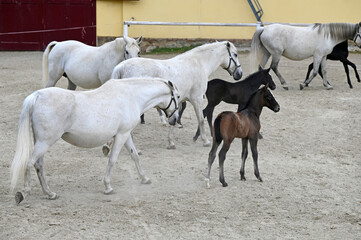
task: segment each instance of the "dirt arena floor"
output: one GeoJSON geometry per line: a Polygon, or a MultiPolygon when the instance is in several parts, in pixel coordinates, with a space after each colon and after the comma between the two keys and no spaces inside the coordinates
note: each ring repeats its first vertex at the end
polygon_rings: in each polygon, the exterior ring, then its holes
{"type": "MultiPolygon", "coordinates": [[[[239,181],[241,142],[238,138],[232,145],[225,163],[225,176],[229,186],[224,189],[218,181],[218,160],[212,167],[211,189],[207,189],[204,180],[210,147],[203,147],[201,141],[191,141],[197,126],[194,110],[188,105],[183,118],[184,128],[175,130],[177,149],[166,150],[168,127],[162,126],[155,110],[150,110],[146,115],[146,124],[137,126],[134,133],[134,143],[141,152],[141,163],[152,184],[141,185],[133,162],[124,148],[112,172],[113,195],[103,195],[104,186],[102,181],[107,163],[100,147],[92,149],[83,149],[72,146],[62,140],[58,141],[45,156],[45,171],[50,188],[60,196],[55,200],[48,200],[42,191],[34,169],[32,173],[32,194],[17,206],[14,200],[14,194],[9,193],[10,177],[9,170],[15,149],[19,115],[24,98],[35,90],[42,88],[41,73],[42,52],[0,52],[0,130],[1,134],[0,171],[0,239],[361,239],[361,84],[356,81],[354,72],[350,69],[354,90],[348,87],[344,70],[340,62],[328,62],[328,77],[335,90],[326,90],[318,76],[308,88],[300,92],[299,85],[304,79],[310,59],[298,62],[281,59],[280,68],[290,88],[287,92],[281,88],[278,80],[273,74],[277,87],[274,94],[281,107],[279,114],[264,108],[261,118],[263,139],[259,141],[259,169],[264,182],[258,182],[253,173],[253,162],[250,154],[246,164],[246,181],[239,181]]],[[[240,53],[239,58],[246,77],[249,73],[248,56],[240,53]]],[[[215,113],[227,110],[236,111],[236,106],[222,103],[216,108],[215,113]]],[[[220,69],[211,76],[233,81],[227,73],[220,69]]],[[[349,59],[361,68],[361,54],[350,54],[349,59]]],[[[152,58],[169,58],[173,55],[146,55],[152,58]]],[[[57,86],[66,88],[66,82],[64,78],[57,86]]]]}

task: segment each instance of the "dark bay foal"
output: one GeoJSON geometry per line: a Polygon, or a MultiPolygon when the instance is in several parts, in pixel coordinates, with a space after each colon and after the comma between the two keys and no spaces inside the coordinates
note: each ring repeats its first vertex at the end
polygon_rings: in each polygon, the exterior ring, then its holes
{"type": "MultiPolygon", "coordinates": [[[[350,88],[353,88],[350,78],[349,73],[348,65],[349,65],[354,69],[356,77],[358,82],[360,82],[360,78],[356,68],[356,65],[347,59],[348,55],[349,55],[348,46],[348,42],[347,40],[345,41],[340,43],[334,47],[332,52],[328,55],[327,54],[327,59],[337,61],[341,61],[343,64],[347,77],[347,84],[348,82],[350,88]]],[[[313,68],[313,63],[311,63],[308,68],[308,71],[306,75],[306,79],[308,79],[311,71],[313,68]]],[[[319,75],[323,78],[322,72],[320,67],[318,71],[319,75]]]]}
{"type": "Polygon", "coordinates": [[[248,154],[248,140],[250,143],[254,165],[254,172],[256,177],[262,182],[262,179],[259,173],[258,166],[258,159],[257,144],[260,127],[260,122],[259,118],[264,105],[275,112],[279,111],[280,107],[270,91],[268,89],[268,83],[266,86],[258,90],[251,98],[245,109],[239,112],[226,111],[219,114],[215,119],[213,128],[214,131],[212,147],[209,154],[208,163],[208,169],[205,181],[206,181],[208,189],[210,186],[209,182],[210,178],[211,167],[215,159],[217,150],[223,140],[223,145],[219,153],[219,179],[223,186],[224,187],[228,186],[224,178],[224,174],[223,167],[226,156],[232,142],[236,138],[242,138],[242,163],[240,171],[241,180],[245,180],[244,171],[245,162],[248,154]]]}
{"type": "MultiPolygon", "coordinates": [[[[263,70],[261,68],[259,71],[248,76],[245,80],[233,83],[227,82],[223,80],[219,79],[214,79],[208,82],[208,86],[207,88],[206,95],[208,102],[207,106],[203,111],[204,117],[207,119],[212,136],[212,120],[214,108],[222,101],[232,104],[238,104],[237,113],[243,109],[244,109],[250,98],[259,88],[262,84],[264,85],[268,84],[270,89],[273,90],[277,87],[276,86],[270,74],[269,73],[270,69],[263,70]]],[[[195,141],[197,140],[200,134],[199,126],[198,129],[193,139],[195,141]]]]}

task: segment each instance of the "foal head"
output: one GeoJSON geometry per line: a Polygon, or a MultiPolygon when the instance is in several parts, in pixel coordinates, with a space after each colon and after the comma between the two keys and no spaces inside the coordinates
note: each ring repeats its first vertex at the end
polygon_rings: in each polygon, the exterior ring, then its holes
{"type": "Polygon", "coordinates": [[[275,112],[277,112],[280,110],[280,106],[269,89],[268,88],[268,84],[265,85],[267,86],[265,86],[259,90],[261,95],[261,105],[264,106],[268,107],[271,110],[275,112]]]}
{"type": "Polygon", "coordinates": [[[258,72],[256,73],[257,77],[259,77],[261,81],[261,84],[265,85],[268,84],[268,87],[272,90],[276,89],[276,85],[272,78],[272,77],[269,72],[270,72],[270,68],[266,69],[263,69],[260,67],[258,72]]]}

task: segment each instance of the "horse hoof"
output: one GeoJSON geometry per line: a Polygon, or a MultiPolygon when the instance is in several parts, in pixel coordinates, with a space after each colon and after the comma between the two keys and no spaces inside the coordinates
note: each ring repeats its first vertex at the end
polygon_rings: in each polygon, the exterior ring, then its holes
{"type": "Polygon", "coordinates": [[[109,195],[113,193],[113,189],[111,187],[110,189],[106,189],[104,192],[105,195],[109,195]]]}
{"type": "Polygon", "coordinates": [[[289,90],[288,86],[282,86],[284,90],[289,90]]]}
{"type": "Polygon", "coordinates": [[[171,150],[176,149],[175,145],[170,145],[166,148],[169,150],[171,150]]]}
{"type": "Polygon", "coordinates": [[[141,184],[151,184],[151,180],[150,179],[146,177],[147,178],[144,178],[141,182],[141,184]]]}
{"type": "Polygon", "coordinates": [[[17,192],[15,195],[15,201],[17,205],[21,203],[24,199],[24,197],[22,193],[21,192],[17,192]]]}
{"type": "Polygon", "coordinates": [[[53,192],[51,193],[50,194],[48,197],[50,200],[54,200],[58,198],[57,194],[53,192]]]}
{"type": "Polygon", "coordinates": [[[211,146],[211,143],[209,141],[205,143],[204,142],[203,147],[207,147],[211,146]]]}
{"type": "Polygon", "coordinates": [[[241,181],[246,181],[246,178],[243,176],[241,176],[241,181]]]}
{"type": "Polygon", "coordinates": [[[229,185],[225,182],[223,183],[222,184],[223,187],[227,187],[229,185]]]}
{"type": "Polygon", "coordinates": [[[206,188],[209,189],[210,187],[210,179],[208,178],[205,179],[206,184],[206,188]]]}
{"type": "Polygon", "coordinates": [[[105,157],[107,157],[110,151],[110,148],[108,146],[104,145],[102,148],[102,151],[105,157]]]}
{"type": "Polygon", "coordinates": [[[193,139],[194,142],[196,142],[198,138],[198,136],[194,136],[193,139]]]}
{"type": "Polygon", "coordinates": [[[183,125],[181,124],[179,124],[178,128],[183,128],[183,125]]]}
{"type": "Polygon", "coordinates": [[[305,86],[304,84],[300,84],[300,90],[303,90],[305,86]]]}
{"type": "Polygon", "coordinates": [[[333,90],[333,87],[330,85],[328,85],[326,86],[327,90],[333,90]]]}

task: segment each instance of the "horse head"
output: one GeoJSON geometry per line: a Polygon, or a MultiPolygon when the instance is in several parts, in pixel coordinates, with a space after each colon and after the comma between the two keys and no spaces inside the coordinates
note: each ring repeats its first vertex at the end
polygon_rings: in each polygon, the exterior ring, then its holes
{"type": "Polygon", "coordinates": [[[268,108],[271,110],[275,112],[278,112],[280,110],[280,106],[269,89],[268,90],[269,84],[267,84],[262,88],[260,90],[263,96],[263,106],[269,107],[268,108]]]}
{"type": "Polygon", "coordinates": [[[270,68],[264,70],[261,68],[259,69],[262,69],[258,72],[263,75],[262,76],[261,80],[264,85],[268,84],[268,86],[271,90],[275,90],[276,89],[276,85],[272,78],[272,77],[269,72],[270,72],[270,68]]]}
{"type": "Polygon", "coordinates": [[[223,68],[232,76],[233,76],[234,80],[238,80],[241,79],[242,75],[242,69],[237,57],[238,57],[237,50],[235,46],[231,43],[227,41],[226,44],[227,54],[228,54],[226,62],[223,64],[223,68]]]}
{"type": "Polygon", "coordinates": [[[178,121],[179,117],[178,108],[179,110],[179,105],[178,100],[180,97],[177,87],[170,81],[169,81],[167,82],[166,83],[169,88],[170,88],[171,92],[171,98],[167,106],[164,108],[159,107],[165,114],[168,119],[170,125],[174,126],[177,121],[178,121]]]}
{"type": "Polygon", "coordinates": [[[124,55],[124,60],[136,57],[139,57],[140,53],[140,44],[142,41],[142,37],[141,35],[138,39],[134,39],[129,37],[124,36],[123,38],[125,42],[124,55]]]}
{"type": "Polygon", "coordinates": [[[357,24],[355,25],[357,25],[356,28],[356,32],[355,36],[353,40],[357,46],[361,48],[361,32],[360,34],[361,26],[361,22],[357,24]]]}

